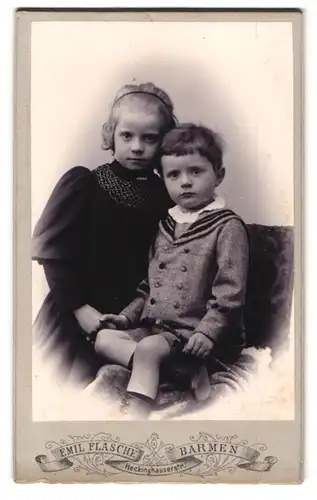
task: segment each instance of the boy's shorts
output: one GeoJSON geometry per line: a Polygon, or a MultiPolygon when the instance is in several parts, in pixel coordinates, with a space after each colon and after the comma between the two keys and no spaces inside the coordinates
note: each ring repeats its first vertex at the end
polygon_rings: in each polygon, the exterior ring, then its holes
{"type": "Polygon", "coordinates": [[[127,330],[127,332],[132,339],[138,342],[144,338],[149,336],[158,335],[165,338],[168,343],[172,353],[177,352],[181,352],[186,343],[186,341],[169,327],[168,325],[162,322],[158,321],[145,322],[141,323],[140,327],[131,330],[127,330]]]}
{"type": "MultiPolygon", "coordinates": [[[[187,341],[172,331],[168,330],[168,326],[163,323],[153,323],[151,324],[147,323],[146,326],[142,326],[127,331],[132,340],[139,342],[144,338],[154,335],[159,335],[165,338],[169,345],[170,349],[170,353],[168,357],[161,366],[161,372],[162,382],[168,382],[181,388],[187,388],[193,375],[201,364],[200,360],[190,355],[184,354],[182,351],[187,341]]],[[[130,368],[132,367],[132,360],[130,368]]]]}
{"type": "Polygon", "coordinates": [[[244,346],[234,345],[223,348],[216,352],[216,358],[213,354],[203,361],[189,354],[184,354],[182,351],[188,340],[183,338],[165,322],[154,321],[150,323],[146,322],[138,328],[132,329],[127,331],[131,338],[137,342],[151,335],[159,335],[164,337],[168,343],[171,349],[170,354],[161,367],[161,374],[163,381],[168,381],[182,388],[187,386],[193,374],[202,363],[206,366],[210,374],[224,371],[230,375],[231,369],[231,365],[235,363],[239,357],[244,346]]]}

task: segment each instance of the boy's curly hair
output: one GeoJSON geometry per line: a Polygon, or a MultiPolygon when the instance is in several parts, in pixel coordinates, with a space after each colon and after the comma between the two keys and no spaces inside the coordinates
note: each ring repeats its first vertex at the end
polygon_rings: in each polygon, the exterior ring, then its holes
{"type": "Polygon", "coordinates": [[[198,125],[191,123],[184,123],[177,126],[166,134],[162,142],[160,149],[160,156],[166,156],[171,155],[180,156],[198,153],[208,159],[208,160],[212,165],[216,173],[223,165],[223,159],[224,141],[216,132],[202,125],[198,125]]]}

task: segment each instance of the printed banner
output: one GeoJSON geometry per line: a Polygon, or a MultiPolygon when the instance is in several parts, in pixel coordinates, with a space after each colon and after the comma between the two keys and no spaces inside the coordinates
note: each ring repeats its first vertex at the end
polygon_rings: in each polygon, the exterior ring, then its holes
{"type": "Polygon", "coordinates": [[[193,436],[188,443],[177,446],[163,443],[157,434],[153,433],[145,443],[138,443],[128,444],[121,442],[119,437],[114,438],[109,434],[100,433],[94,436],[70,436],[68,441],[62,439],[60,443],[48,442],[45,447],[50,450],[54,459],[50,461],[46,455],[38,455],[35,459],[43,472],[57,472],[73,467],[75,471],[84,470],[97,474],[107,476],[118,472],[123,472],[135,475],[159,476],[173,474],[189,474],[202,477],[215,475],[224,470],[235,471],[237,467],[248,471],[265,472],[269,471],[277,461],[277,457],[269,456],[265,457],[262,461],[258,460],[261,451],[266,451],[266,446],[262,444],[248,445],[247,441],[236,442],[236,436],[214,437],[206,433],[200,433],[196,440],[193,436]]]}

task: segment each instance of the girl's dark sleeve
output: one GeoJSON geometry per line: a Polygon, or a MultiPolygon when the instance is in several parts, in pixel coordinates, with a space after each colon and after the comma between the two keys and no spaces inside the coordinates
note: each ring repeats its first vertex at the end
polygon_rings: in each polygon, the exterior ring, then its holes
{"type": "Polygon", "coordinates": [[[91,195],[92,179],[91,172],[85,167],[75,167],[63,175],[53,191],[34,230],[32,240],[32,260],[36,261],[43,266],[47,281],[55,302],[60,310],[75,310],[86,303],[85,282],[85,252],[88,235],[89,211],[89,204],[91,195]]]}

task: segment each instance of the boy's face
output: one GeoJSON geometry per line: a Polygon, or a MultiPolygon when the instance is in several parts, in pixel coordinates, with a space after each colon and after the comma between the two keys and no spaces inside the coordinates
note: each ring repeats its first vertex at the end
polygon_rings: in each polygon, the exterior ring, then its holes
{"type": "Polygon", "coordinates": [[[164,180],[170,196],[175,203],[188,211],[194,211],[202,208],[213,202],[215,188],[220,184],[224,176],[224,170],[222,167],[216,174],[211,163],[207,159],[198,153],[181,156],[163,156],[161,160],[164,180]]]}
{"type": "Polygon", "coordinates": [[[138,170],[147,168],[153,166],[153,160],[157,153],[161,137],[161,130],[162,126],[159,113],[154,110],[139,109],[135,106],[122,106],[119,112],[118,122],[115,128],[114,137],[114,152],[117,159],[125,168],[132,170],[138,170]]]}

